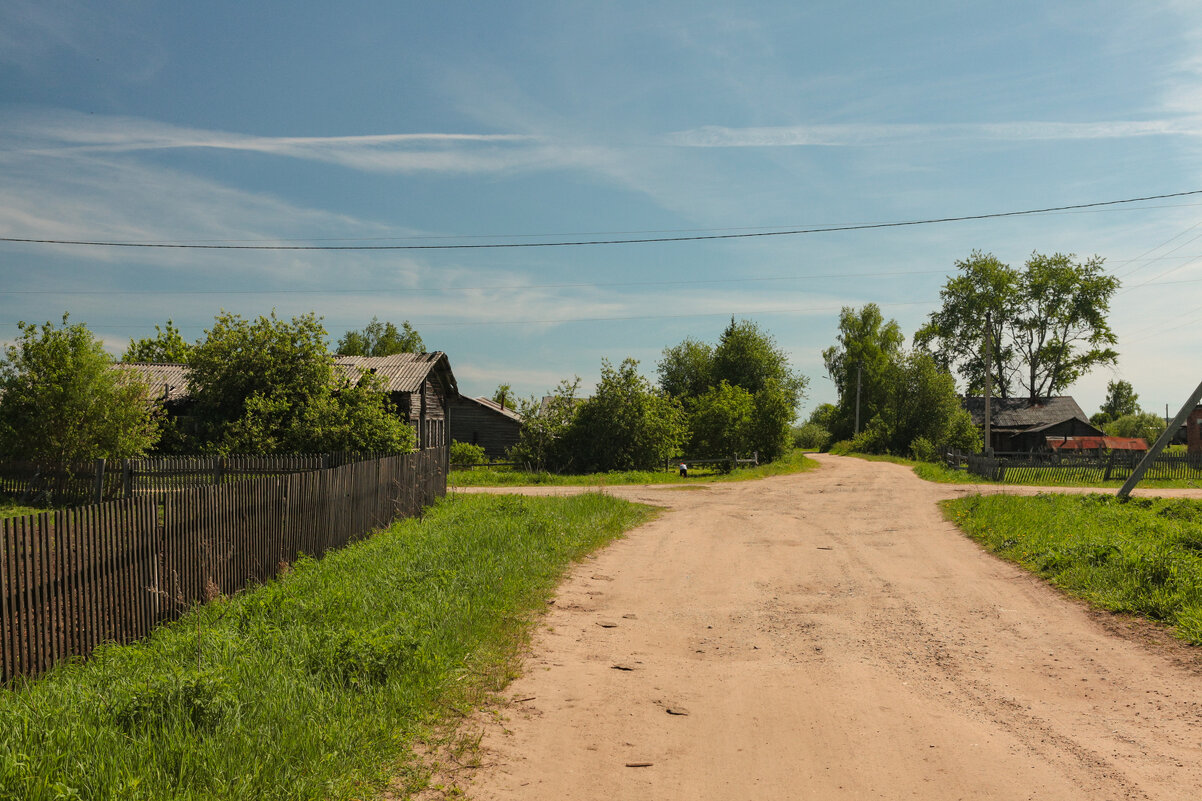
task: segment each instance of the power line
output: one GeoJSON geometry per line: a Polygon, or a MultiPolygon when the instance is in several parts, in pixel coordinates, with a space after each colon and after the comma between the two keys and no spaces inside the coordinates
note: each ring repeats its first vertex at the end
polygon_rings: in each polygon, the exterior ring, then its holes
{"type": "Polygon", "coordinates": [[[788,230],[665,237],[581,240],[548,242],[398,245],[288,245],[206,244],[175,242],[138,242],[70,240],[0,237],[0,241],[30,244],[139,248],[225,250],[292,251],[367,251],[496,249],[588,246],[742,239],[893,228],[1034,215],[1128,204],[1152,200],[1189,196],[1202,194],[1202,189],[1182,192],[1018,211],[956,216],[905,221],[805,228],[788,230]]]}

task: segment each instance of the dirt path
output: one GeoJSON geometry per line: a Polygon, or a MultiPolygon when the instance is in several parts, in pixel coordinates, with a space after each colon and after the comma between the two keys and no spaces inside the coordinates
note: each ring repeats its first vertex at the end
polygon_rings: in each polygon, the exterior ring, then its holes
{"type": "Polygon", "coordinates": [[[671,510],[574,570],[535,639],[524,675],[506,690],[509,703],[492,722],[480,720],[482,769],[454,776],[470,799],[604,799],[1181,799],[1202,798],[1202,654],[1118,618],[1089,611],[980,549],[943,520],[935,502],[972,488],[924,483],[900,466],[823,456],[820,471],[760,481],[679,488],[622,488],[609,491],[671,510]]]}

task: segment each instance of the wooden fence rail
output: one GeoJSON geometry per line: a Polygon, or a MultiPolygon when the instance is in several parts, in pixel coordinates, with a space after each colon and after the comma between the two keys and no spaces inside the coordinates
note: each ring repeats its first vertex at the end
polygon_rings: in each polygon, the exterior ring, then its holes
{"type": "Polygon", "coordinates": [[[65,658],[85,656],[102,642],[129,642],[145,636],[160,623],[177,618],[195,604],[271,579],[303,553],[316,557],[361,538],[396,519],[414,515],[446,491],[445,449],[432,449],[302,473],[238,481],[0,520],[0,680],[38,675],[65,658]]]}
{"type": "MultiPolygon", "coordinates": [[[[991,456],[979,454],[948,453],[947,460],[949,466],[963,465],[968,472],[992,480],[1017,483],[1047,481],[1053,484],[1064,481],[1100,482],[1127,478],[1143,456],[1143,452],[1123,451],[1112,451],[1105,454],[1065,454],[1053,452],[1021,453],[996,453],[991,456]]],[[[1202,454],[1160,454],[1145,475],[1145,479],[1193,479],[1202,481],[1202,454]]]]}

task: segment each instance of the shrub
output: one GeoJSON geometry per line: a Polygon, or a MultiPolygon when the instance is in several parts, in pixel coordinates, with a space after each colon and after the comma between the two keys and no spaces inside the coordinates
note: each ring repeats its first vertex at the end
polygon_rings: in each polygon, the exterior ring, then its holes
{"type": "Polygon", "coordinates": [[[467,466],[485,464],[487,460],[484,449],[482,446],[452,440],[450,447],[450,462],[454,465],[467,466]]]}

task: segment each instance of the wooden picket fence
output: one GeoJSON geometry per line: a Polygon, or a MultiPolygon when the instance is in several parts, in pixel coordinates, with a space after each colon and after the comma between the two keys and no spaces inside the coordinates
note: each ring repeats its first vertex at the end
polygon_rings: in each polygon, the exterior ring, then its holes
{"type": "Polygon", "coordinates": [[[352,462],[381,458],[386,454],[339,452],[313,454],[156,456],[127,459],[99,460],[65,464],[47,464],[31,462],[0,462],[0,494],[21,503],[39,506],[68,506],[154,494],[190,487],[216,485],[251,477],[277,476],[336,467],[352,462]]]}
{"type": "Polygon", "coordinates": [[[129,642],[146,636],[156,625],[177,618],[194,605],[271,579],[302,554],[317,557],[365,536],[399,518],[415,515],[446,492],[446,449],[442,448],[347,464],[339,467],[200,487],[0,520],[0,681],[40,674],[63,659],[87,656],[99,643],[129,642]]]}
{"type": "MultiPolygon", "coordinates": [[[[1052,452],[1018,453],[996,453],[992,455],[952,453],[947,455],[947,463],[951,466],[963,465],[968,472],[996,481],[1016,483],[1037,483],[1041,481],[1054,484],[1070,481],[1095,482],[1127,479],[1143,456],[1142,452],[1112,451],[1104,454],[1067,454],[1052,452]]],[[[1202,482],[1202,454],[1159,454],[1144,475],[1145,479],[1193,479],[1202,482]]]]}

